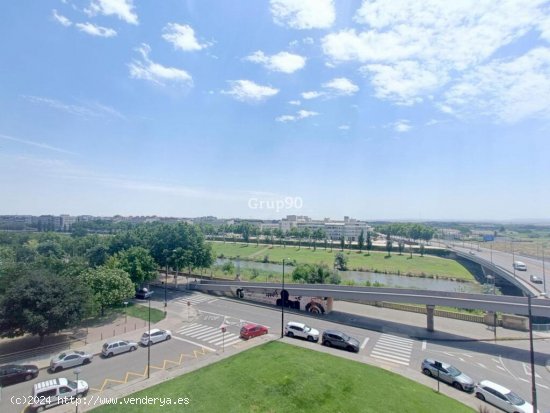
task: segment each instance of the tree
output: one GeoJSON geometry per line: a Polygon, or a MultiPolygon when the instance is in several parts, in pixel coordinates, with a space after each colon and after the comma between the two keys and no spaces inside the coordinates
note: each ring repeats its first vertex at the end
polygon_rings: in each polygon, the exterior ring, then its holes
{"type": "Polygon", "coordinates": [[[155,279],[158,274],[158,266],[148,250],[142,247],[133,247],[119,252],[116,256],[111,258],[108,265],[111,268],[117,268],[122,270],[129,274],[130,278],[136,287],[155,279]]]}
{"type": "Polygon", "coordinates": [[[306,227],[302,230],[302,234],[303,238],[307,239],[308,241],[308,248],[311,248],[310,240],[311,234],[311,230],[307,227],[306,227]]]}
{"type": "Polygon", "coordinates": [[[423,257],[425,251],[425,247],[423,243],[421,243],[419,248],[420,250],[421,257],[423,257]]]}
{"type": "Polygon", "coordinates": [[[222,266],[222,270],[225,275],[231,275],[234,273],[235,269],[235,267],[232,261],[231,261],[224,263],[222,266]]]}
{"type": "Polygon", "coordinates": [[[101,244],[93,247],[87,252],[88,261],[90,266],[95,268],[104,265],[109,257],[109,255],[107,247],[101,244]]]}
{"type": "Polygon", "coordinates": [[[340,252],[335,255],[335,257],[334,264],[335,268],[342,271],[346,271],[347,269],[347,259],[344,253],[340,252]]]}
{"type": "Polygon", "coordinates": [[[361,230],[361,232],[358,238],[358,248],[361,253],[364,246],[365,240],[364,234],[364,230],[361,230]]]}
{"type": "Polygon", "coordinates": [[[341,251],[343,251],[345,246],[345,239],[343,235],[340,238],[340,243],[341,251]]]}
{"type": "Polygon", "coordinates": [[[105,308],[117,305],[134,296],[135,292],[134,285],[127,272],[119,269],[104,267],[100,267],[93,269],[89,269],[81,275],[82,281],[91,288],[95,310],[99,309],[103,316],[105,308]]]}
{"type": "Polygon", "coordinates": [[[373,246],[371,236],[371,232],[369,231],[367,231],[366,246],[366,248],[370,256],[370,251],[371,251],[373,246]]]}
{"type": "Polygon", "coordinates": [[[391,252],[393,247],[393,242],[389,233],[386,236],[386,249],[388,253],[388,256],[391,256],[391,252]]]}
{"type": "Polygon", "coordinates": [[[42,343],[45,336],[56,333],[62,330],[78,324],[85,316],[89,309],[91,293],[86,284],[77,279],[72,279],[43,271],[28,273],[22,276],[9,286],[0,302],[0,337],[17,337],[26,334],[38,335],[42,343]]]}
{"type": "Polygon", "coordinates": [[[404,249],[405,245],[403,240],[399,240],[398,243],[398,247],[399,255],[402,255],[402,253],[404,249]]]}
{"type": "Polygon", "coordinates": [[[324,264],[300,264],[293,270],[292,277],[294,281],[300,281],[311,284],[317,283],[322,284],[326,282],[331,276],[329,268],[324,264]]]}

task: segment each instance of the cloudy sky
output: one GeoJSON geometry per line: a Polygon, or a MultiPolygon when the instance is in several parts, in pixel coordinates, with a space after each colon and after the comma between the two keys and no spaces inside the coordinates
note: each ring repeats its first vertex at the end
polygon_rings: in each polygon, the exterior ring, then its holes
{"type": "Polygon", "coordinates": [[[0,214],[59,214],[197,216],[272,218],[301,213],[317,218],[350,216],[369,219],[550,219],[550,2],[534,0],[464,0],[448,1],[426,0],[265,0],[261,1],[165,0],[44,0],[33,2],[5,1],[0,4],[0,214]]]}

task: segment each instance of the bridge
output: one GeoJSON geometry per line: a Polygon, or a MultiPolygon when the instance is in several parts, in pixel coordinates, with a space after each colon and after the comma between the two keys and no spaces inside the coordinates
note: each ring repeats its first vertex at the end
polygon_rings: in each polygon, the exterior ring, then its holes
{"type": "MultiPolygon", "coordinates": [[[[285,284],[285,289],[290,295],[301,296],[331,297],[335,299],[368,302],[384,301],[397,303],[420,304],[426,305],[427,311],[427,327],[428,331],[434,331],[434,312],[435,306],[443,306],[467,309],[477,309],[489,312],[501,312],[509,314],[528,315],[529,311],[528,298],[524,297],[476,294],[393,288],[362,287],[320,284],[285,284]]],[[[282,288],[281,283],[258,283],[239,281],[224,281],[203,280],[189,284],[189,288],[209,293],[223,293],[237,296],[237,289],[245,290],[258,293],[281,294],[282,288]]],[[[550,299],[532,298],[531,303],[531,312],[533,316],[550,317],[550,299]]]]}

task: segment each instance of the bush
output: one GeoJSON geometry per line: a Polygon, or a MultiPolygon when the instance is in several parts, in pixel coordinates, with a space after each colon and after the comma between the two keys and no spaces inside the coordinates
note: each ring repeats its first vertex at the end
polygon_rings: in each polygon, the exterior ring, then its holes
{"type": "Polygon", "coordinates": [[[269,263],[269,255],[265,255],[262,261],[264,263],[269,263]]]}

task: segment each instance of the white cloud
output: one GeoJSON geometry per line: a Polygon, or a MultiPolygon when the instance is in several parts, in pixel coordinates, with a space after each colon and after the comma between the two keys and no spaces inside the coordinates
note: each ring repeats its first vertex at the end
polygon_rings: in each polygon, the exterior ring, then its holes
{"type": "Polygon", "coordinates": [[[113,116],[122,119],[126,119],[126,117],[112,107],[95,102],[85,106],[69,104],[54,99],[43,97],[28,95],[21,95],[22,98],[34,104],[42,105],[74,115],[87,118],[94,117],[113,116]]]}
{"type": "Polygon", "coordinates": [[[245,102],[258,102],[264,100],[277,94],[279,90],[273,87],[260,85],[248,80],[237,80],[233,81],[229,81],[231,89],[227,91],[223,91],[220,93],[231,95],[237,100],[245,102]]]}
{"type": "Polygon", "coordinates": [[[266,55],[261,51],[256,51],[251,55],[246,57],[245,60],[261,64],[265,67],[270,70],[289,74],[301,69],[305,66],[306,58],[299,55],[286,52],[281,52],[270,56],[266,55]]]}
{"type": "Polygon", "coordinates": [[[185,70],[172,67],[167,67],[152,61],[149,56],[151,49],[148,44],[143,43],[140,47],[134,49],[141,54],[142,60],[133,59],[135,60],[128,65],[130,70],[130,77],[137,79],[141,79],[150,81],[156,84],[164,86],[167,82],[189,86],[193,85],[192,77],[185,70]]]}
{"type": "Polygon", "coordinates": [[[108,15],[106,16],[114,15],[130,24],[138,25],[138,17],[134,10],[133,0],[93,0],[90,5],[89,9],[84,10],[91,16],[94,16],[98,14],[108,15]]]}
{"type": "Polygon", "coordinates": [[[350,126],[346,124],[342,125],[341,124],[338,128],[338,129],[343,130],[349,130],[350,128],[350,126]]]}
{"type": "Polygon", "coordinates": [[[68,27],[72,25],[72,22],[66,17],[58,13],[57,10],[53,9],[52,13],[55,20],[62,25],[66,27],[68,27]]]}
{"type": "Polygon", "coordinates": [[[179,49],[185,51],[197,51],[207,47],[211,44],[205,43],[201,45],[195,36],[194,29],[188,25],[182,25],[175,23],[168,23],[163,30],[165,32],[162,36],[165,40],[173,44],[175,49],[179,49]]]}
{"type": "Polygon", "coordinates": [[[319,115],[319,113],[312,111],[304,110],[300,110],[294,115],[282,115],[276,118],[276,121],[285,123],[288,122],[295,121],[306,118],[319,115]]]}
{"type": "Polygon", "coordinates": [[[401,133],[407,132],[412,128],[409,121],[407,120],[402,119],[397,121],[392,125],[394,131],[401,133]]]}
{"type": "Polygon", "coordinates": [[[309,92],[305,92],[301,93],[302,98],[307,100],[314,99],[320,97],[324,95],[324,92],[316,91],[307,91],[309,92]]]}
{"type": "Polygon", "coordinates": [[[366,65],[361,68],[361,72],[370,79],[375,91],[375,96],[381,99],[390,99],[398,104],[409,105],[423,101],[422,96],[428,93],[436,90],[447,82],[449,78],[445,70],[438,71],[432,68],[423,67],[416,61],[400,61],[394,64],[372,64],[366,65]]]}
{"type": "Polygon", "coordinates": [[[280,25],[296,29],[319,29],[331,27],[335,19],[335,12],[334,5],[332,0],[270,0],[270,8],[274,22],[280,25]]]}
{"type": "Polygon", "coordinates": [[[446,92],[442,110],[467,116],[480,113],[496,118],[501,121],[509,123],[517,122],[530,117],[539,117],[550,118],[550,47],[541,47],[530,51],[523,55],[513,59],[501,60],[496,60],[467,72],[446,92]]]}
{"type": "Polygon", "coordinates": [[[84,23],[76,23],[75,26],[81,31],[94,36],[105,37],[109,38],[117,35],[117,33],[114,29],[98,26],[88,22],[84,23]]]}
{"type": "Polygon", "coordinates": [[[348,78],[336,78],[322,85],[322,86],[330,90],[334,93],[344,95],[352,95],[358,91],[359,87],[351,82],[348,78]]]}
{"type": "Polygon", "coordinates": [[[301,105],[301,101],[299,100],[292,100],[288,102],[289,104],[297,106],[301,105]]]}
{"type": "Polygon", "coordinates": [[[56,147],[46,144],[38,142],[22,139],[14,137],[8,135],[0,134],[0,139],[8,140],[11,141],[24,144],[27,145],[49,150],[57,152],[69,154],[75,154],[74,152],[68,151],[64,149],[56,147]]]}
{"type": "Polygon", "coordinates": [[[538,31],[543,39],[550,40],[550,23],[548,23],[547,0],[518,1],[464,0],[449,1],[431,0],[420,1],[414,0],[364,0],[355,17],[356,22],[365,26],[360,29],[347,29],[326,35],[322,40],[322,47],[330,65],[345,62],[358,62],[363,64],[362,73],[368,76],[377,97],[401,104],[413,104],[422,101],[432,95],[443,92],[458,78],[482,64],[487,64],[506,46],[511,44],[533,30],[538,31]]]}

